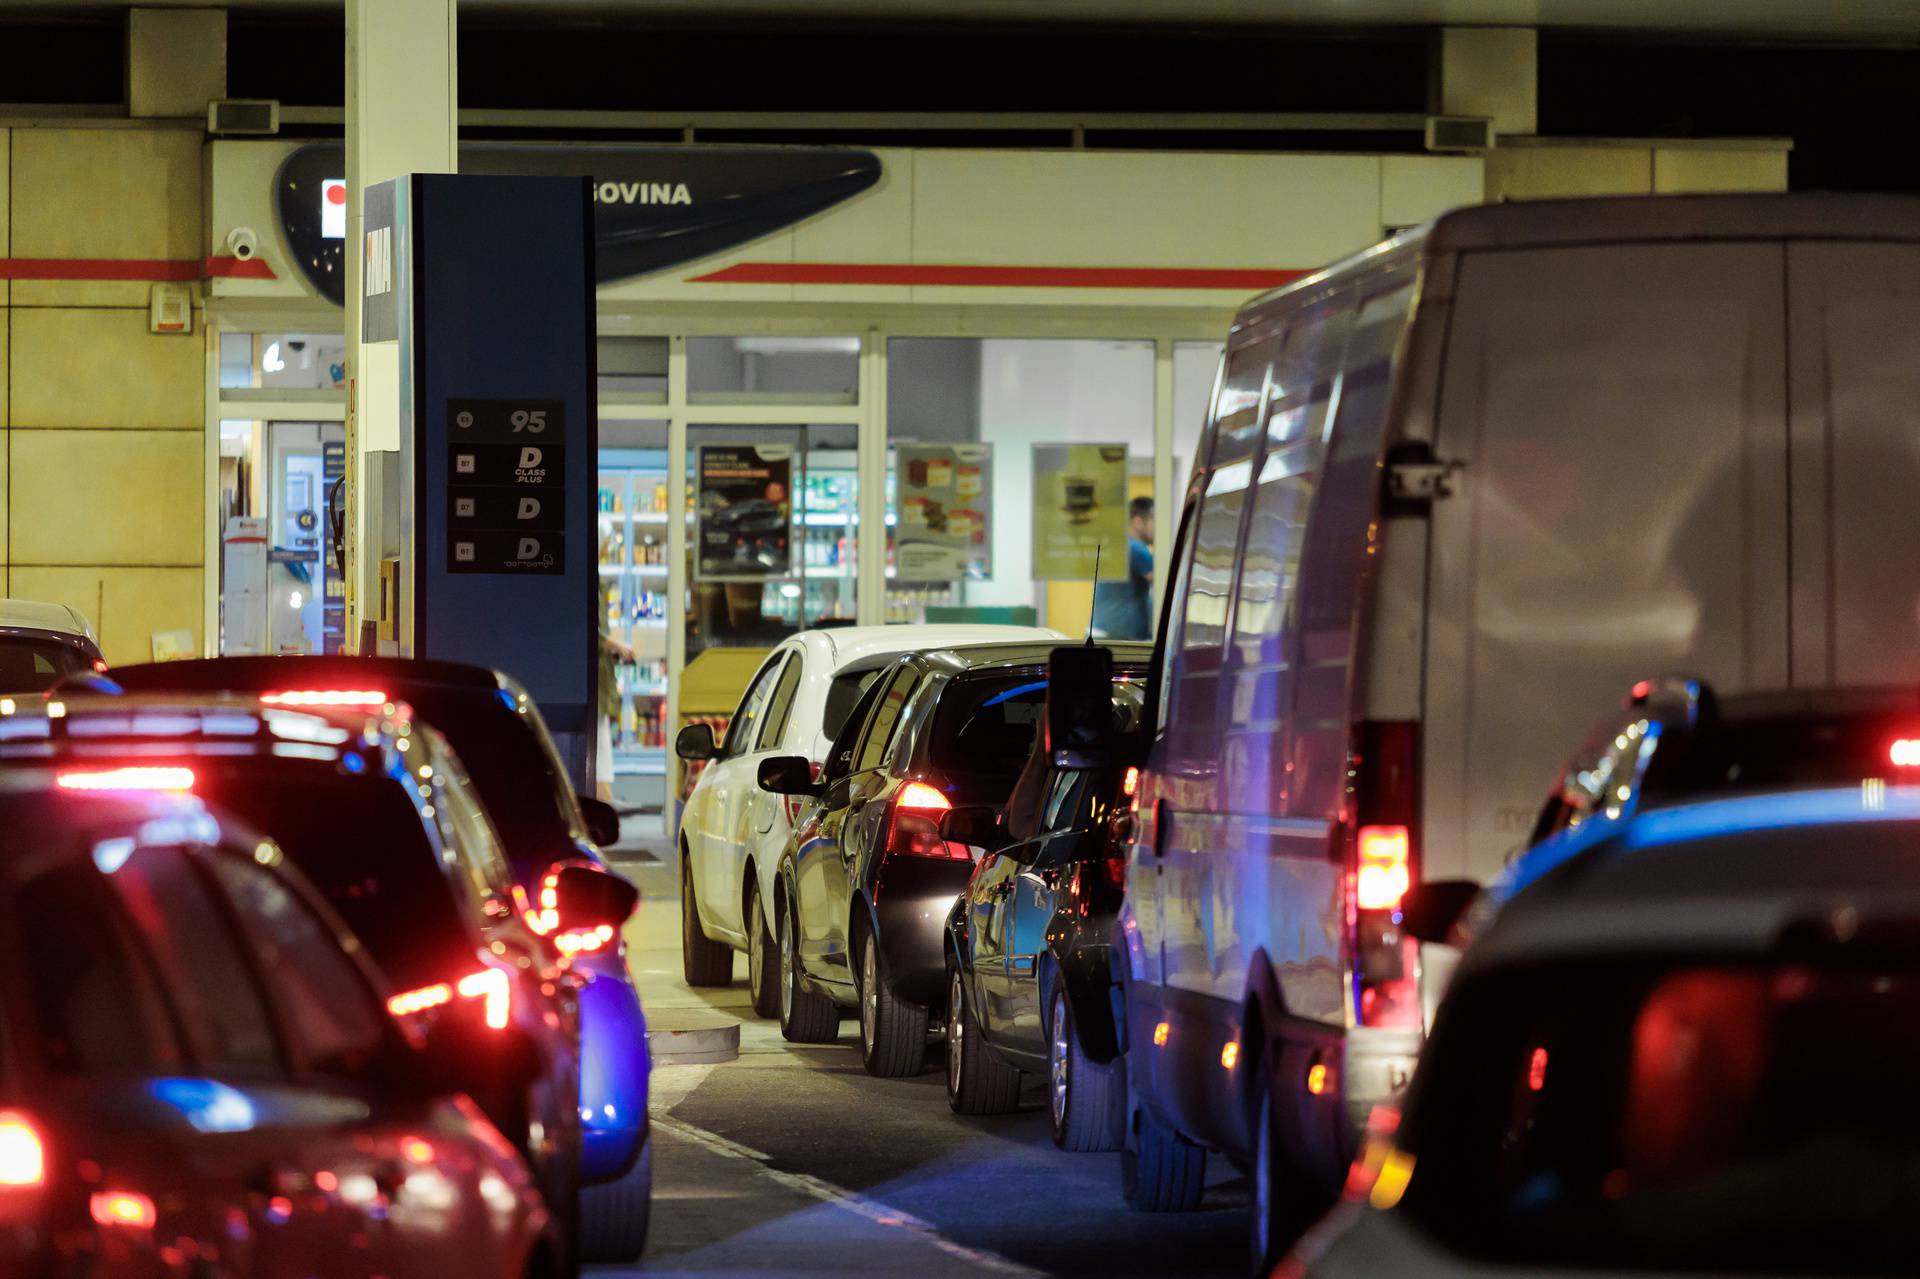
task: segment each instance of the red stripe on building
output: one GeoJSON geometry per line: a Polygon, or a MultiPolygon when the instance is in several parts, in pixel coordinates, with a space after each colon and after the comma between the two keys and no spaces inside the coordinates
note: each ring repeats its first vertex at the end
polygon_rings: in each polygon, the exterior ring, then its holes
{"type": "Polygon", "coordinates": [[[276,279],[276,275],[264,260],[255,258],[243,261],[230,256],[211,256],[201,261],[157,259],[66,259],[0,258],[0,279],[23,280],[190,282],[211,278],[276,279]]]}
{"type": "Polygon", "coordinates": [[[1127,267],[1056,267],[1026,266],[752,262],[736,264],[692,279],[696,282],[719,283],[845,285],[883,285],[1038,288],[1216,289],[1245,292],[1275,288],[1308,274],[1303,270],[1127,267]]]}

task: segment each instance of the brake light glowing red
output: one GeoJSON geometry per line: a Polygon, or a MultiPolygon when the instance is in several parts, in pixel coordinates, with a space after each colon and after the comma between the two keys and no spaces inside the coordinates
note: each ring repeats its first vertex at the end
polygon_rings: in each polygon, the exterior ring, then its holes
{"type": "Polygon", "coordinates": [[[385,692],[377,690],[276,690],[260,694],[259,700],[262,705],[288,707],[372,707],[383,706],[390,700],[385,692]]]}
{"type": "Polygon", "coordinates": [[[616,933],[611,926],[602,924],[590,929],[577,929],[557,934],[554,939],[555,947],[565,956],[597,951],[611,943],[616,933]]]}
{"type": "Polygon", "coordinates": [[[196,777],[190,768],[173,766],[133,766],[100,770],[69,770],[60,772],[57,777],[57,785],[63,789],[81,791],[154,791],[183,792],[192,789],[196,777]]]}
{"type": "Polygon", "coordinates": [[[1123,794],[1127,797],[1131,798],[1136,796],[1138,789],[1140,770],[1136,767],[1130,766],[1125,772],[1122,785],[1123,794]]]}
{"type": "Polygon", "coordinates": [[[387,1002],[387,1007],[391,1015],[400,1017],[412,1015],[449,1003],[453,996],[451,985],[444,982],[392,995],[387,1002]]]}
{"type": "Polygon", "coordinates": [[[509,1024],[511,1008],[510,1003],[510,978],[504,970],[488,967],[460,979],[455,988],[460,997],[484,1000],[484,1016],[486,1025],[493,1029],[503,1029],[509,1024]]]}
{"type": "Polygon", "coordinates": [[[97,673],[106,673],[109,669],[108,664],[102,659],[95,659],[92,663],[93,670],[97,673]]]}
{"type": "Polygon", "coordinates": [[[951,801],[944,793],[926,783],[911,782],[900,791],[895,803],[898,808],[920,811],[944,812],[952,808],[951,801]]]}
{"type": "Polygon", "coordinates": [[[1907,768],[1920,767],[1920,739],[1903,738],[1893,741],[1889,751],[1889,759],[1893,766],[1907,768]]]}
{"type": "Polygon", "coordinates": [[[1361,910],[1392,910],[1398,908],[1411,883],[1409,829],[1403,825],[1370,825],[1361,827],[1357,833],[1356,899],[1361,910]]]}
{"type": "Polygon", "coordinates": [[[143,1193],[123,1191],[99,1191],[90,1196],[90,1214],[94,1222],[100,1226],[142,1229],[151,1229],[157,1221],[156,1208],[151,1198],[143,1193]]]}
{"type": "Polygon", "coordinates": [[[25,1116],[16,1112],[0,1112],[0,1187],[30,1187],[42,1185],[45,1179],[45,1148],[36,1126],[25,1116]]]}
{"type": "Polygon", "coordinates": [[[1537,1093],[1544,1089],[1549,1058],[1548,1050],[1542,1046],[1533,1049],[1530,1055],[1528,1069],[1528,1086],[1530,1091],[1537,1093]]]}
{"type": "Polygon", "coordinates": [[[544,877],[538,895],[538,906],[523,909],[524,918],[530,929],[540,936],[548,936],[559,926],[557,883],[560,872],[556,869],[551,871],[544,877]]]}

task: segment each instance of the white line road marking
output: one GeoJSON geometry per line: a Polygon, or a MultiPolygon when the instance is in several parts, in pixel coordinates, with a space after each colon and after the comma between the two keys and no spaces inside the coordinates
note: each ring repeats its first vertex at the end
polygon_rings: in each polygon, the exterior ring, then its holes
{"type": "Polygon", "coordinates": [[[788,1172],[772,1167],[769,1155],[668,1115],[662,1107],[649,1108],[652,1126],[725,1157],[754,1163],[758,1172],[779,1184],[827,1204],[847,1210],[880,1225],[902,1229],[917,1236],[943,1252],[975,1267],[1025,1279],[1041,1279],[1046,1273],[983,1250],[974,1249],[947,1239],[931,1224],[915,1216],[809,1175],[788,1172]]]}

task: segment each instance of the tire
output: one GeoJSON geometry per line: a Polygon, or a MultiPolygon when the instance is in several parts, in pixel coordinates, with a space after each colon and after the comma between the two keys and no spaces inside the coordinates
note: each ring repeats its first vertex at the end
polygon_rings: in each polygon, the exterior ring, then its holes
{"type": "Polygon", "coordinates": [[[1064,983],[1056,977],[1049,1003],[1049,1100],[1053,1141],[1059,1149],[1074,1152],[1103,1152],[1121,1149],[1124,1135],[1126,1098],[1122,1071],[1114,1064],[1102,1065],[1092,1062],[1084,1052],[1064,983]]]}
{"type": "Polygon", "coordinates": [[[732,982],[733,950],[729,945],[707,938],[701,930],[689,855],[683,853],[681,861],[681,893],[683,977],[689,987],[724,987],[732,982]]]}
{"type": "Polygon", "coordinates": [[[1009,1113],[1017,1109],[1021,1072],[995,1057],[980,1038],[977,1021],[967,999],[959,966],[950,964],[948,1004],[945,1029],[947,1051],[946,1088],[950,1108],[957,1114],[976,1115],[1009,1113]]]}
{"type": "Polygon", "coordinates": [[[917,1076],[924,1068],[929,1027],[928,1009],[898,997],[890,987],[885,960],[869,922],[863,921],[859,929],[860,997],[859,1021],[863,1064],[870,1075],[884,1079],[917,1076]]]}
{"type": "Polygon", "coordinates": [[[652,1179],[652,1142],[649,1134],[632,1169],[614,1181],[583,1187],[580,1193],[580,1217],[579,1252],[584,1263],[631,1263],[639,1260],[644,1251],[649,1228],[652,1179]]]}
{"type": "Polygon", "coordinates": [[[756,883],[749,886],[749,904],[745,915],[749,940],[748,963],[748,981],[754,1012],[764,1018],[778,1017],[780,1007],[779,962],[777,949],[763,906],[761,896],[756,883]]]}
{"type": "Polygon", "coordinates": [[[779,1017],[783,1039],[798,1043],[831,1043],[838,1038],[839,1011],[830,998],[805,990],[801,984],[801,969],[798,954],[798,925],[794,907],[790,903],[783,915],[780,934],[779,1017]]]}
{"type": "Polygon", "coordinates": [[[1128,1129],[1121,1153],[1122,1191],[1125,1202],[1133,1210],[1147,1212],[1184,1212],[1197,1208],[1203,1195],[1207,1156],[1205,1149],[1189,1142],[1151,1114],[1132,1087],[1132,1070],[1128,1070],[1128,1129]]]}
{"type": "Polygon", "coordinates": [[[1296,1170],[1284,1153],[1278,1123],[1278,1102],[1271,1077],[1262,1089],[1256,1123],[1254,1161],[1250,1172],[1249,1253],[1254,1275],[1267,1276],[1300,1235],[1331,1206],[1331,1197],[1296,1170]]]}

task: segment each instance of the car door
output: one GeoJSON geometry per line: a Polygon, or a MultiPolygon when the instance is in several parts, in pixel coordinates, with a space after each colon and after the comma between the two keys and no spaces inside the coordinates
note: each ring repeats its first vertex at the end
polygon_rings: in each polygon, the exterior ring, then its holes
{"type": "MultiPolygon", "coordinates": [[[[397,1047],[377,993],[340,948],[335,924],[319,914],[311,900],[256,859],[217,855],[208,859],[259,959],[295,1065],[300,1102],[308,1113],[335,1121],[317,1128],[307,1142],[315,1189],[350,1204],[369,1195],[385,1200],[383,1251],[395,1274],[485,1274],[501,1264],[499,1218],[492,1229],[453,1228],[464,1214],[446,1212],[447,1196],[470,1207],[499,1197],[498,1184],[520,1182],[514,1157],[489,1143],[442,1100],[421,1098],[382,1080],[374,1068],[397,1047]]],[[[521,1198],[531,1203],[531,1188],[521,1187],[521,1198]]]]}
{"type": "Polygon", "coordinates": [[[741,936],[742,870],[746,854],[744,843],[744,812],[749,801],[757,792],[757,758],[751,750],[781,667],[786,663],[790,650],[782,646],[772,653],[755,674],[728,724],[718,755],[708,766],[711,778],[703,778],[702,799],[697,825],[704,855],[695,859],[696,892],[703,920],[733,936],[741,936]]]}
{"type": "Polygon", "coordinates": [[[748,754],[742,758],[750,781],[742,790],[744,799],[740,807],[741,830],[738,841],[745,855],[757,859],[779,851],[770,844],[776,827],[784,833],[798,807],[797,801],[765,791],[756,784],[759,762],[777,754],[789,753],[784,745],[797,691],[803,678],[806,655],[805,649],[795,649],[777,674],[748,754]]]}
{"type": "Polygon", "coordinates": [[[850,943],[851,906],[860,871],[884,839],[887,808],[896,780],[887,767],[908,701],[923,677],[917,665],[910,661],[899,666],[879,692],[854,752],[837,839],[837,856],[823,863],[823,904],[828,915],[822,921],[828,941],[827,953],[845,967],[850,943]]]}
{"type": "Polygon", "coordinates": [[[1053,770],[1049,778],[1040,834],[1033,840],[1010,878],[999,914],[1003,974],[996,1013],[1001,1036],[1010,1049],[1037,1055],[1047,1050],[1041,1023],[1046,992],[1038,988],[1039,959],[1047,950],[1046,932],[1053,917],[1062,875],[1071,873],[1073,857],[1084,832],[1081,823],[1094,774],[1083,770],[1053,770]]]}
{"type": "Polygon", "coordinates": [[[799,928],[798,951],[804,968],[817,977],[826,976],[841,983],[850,980],[844,954],[838,957],[837,966],[831,965],[829,954],[833,934],[829,907],[825,904],[830,888],[829,866],[839,862],[852,793],[853,764],[875,705],[890,675],[877,678],[855,705],[828,753],[821,780],[825,787],[821,798],[801,814],[789,857],[794,913],[799,928]]]}
{"type": "Polygon", "coordinates": [[[1008,932],[1004,921],[1021,867],[1021,859],[1034,856],[1038,839],[1030,839],[984,855],[968,888],[970,965],[970,992],[981,1030],[987,1039],[998,1042],[1005,1019],[1006,951],[1008,932]]]}

